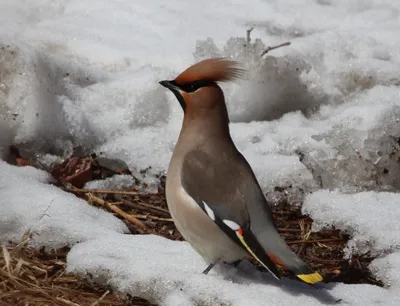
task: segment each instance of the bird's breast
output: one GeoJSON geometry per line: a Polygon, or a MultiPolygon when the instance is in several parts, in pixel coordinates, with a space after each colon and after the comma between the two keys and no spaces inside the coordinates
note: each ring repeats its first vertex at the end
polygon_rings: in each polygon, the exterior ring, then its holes
{"type": "Polygon", "coordinates": [[[195,250],[208,262],[214,262],[220,259],[227,262],[232,262],[245,257],[248,254],[225,234],[210,218],[200,207],[192,197],[185,190],[181,183],[179,172],[172,176],[169,170],[166,185],[166,194],[168,207],[175,225],[186,241],[190,243],[195,250]]]}

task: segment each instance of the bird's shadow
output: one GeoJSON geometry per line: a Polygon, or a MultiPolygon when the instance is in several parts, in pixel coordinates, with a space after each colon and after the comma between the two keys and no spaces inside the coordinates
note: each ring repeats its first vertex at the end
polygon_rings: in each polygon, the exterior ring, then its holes
{"type": "Polygon", "coordinates": [[[331,284],[319,283],[312,286],[302,282],[286,278],[279,280],[273,277],[271,273],[258,271],[249,261],[243,260],[240,264],[235,267],[226,264],[218,265],[217,269],[219,274],[223,275],[227,279],[236,283],[255,283],[274,286],[278,287],[284,291],[294,296],[305,295],[315,298],[321,303],[327,305],[342,305],[347,303],[337,296],[333,296],[329,291],[337,285],[335,284],[331,284]]]}

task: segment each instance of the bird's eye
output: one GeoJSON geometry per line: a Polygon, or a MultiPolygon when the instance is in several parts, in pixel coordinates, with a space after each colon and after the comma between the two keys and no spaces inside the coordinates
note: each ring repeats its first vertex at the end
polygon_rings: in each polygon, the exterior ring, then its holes
{"type": "Polygon", "coordinates": [[[188,84],[184,86],[183,87],[182,89],[187,92],[194,92],[201,87],[197,85],[199,84],[193,83],[190,84],[188,84]]]}
{"type": "Polygon", "coordinates": [[[179,87],[187,93],[198,91],[197,90],[202,87],[208,86],[213,83],[211,82],[213,81],[204,80],[201,80],[190,83],[179,87]]]}

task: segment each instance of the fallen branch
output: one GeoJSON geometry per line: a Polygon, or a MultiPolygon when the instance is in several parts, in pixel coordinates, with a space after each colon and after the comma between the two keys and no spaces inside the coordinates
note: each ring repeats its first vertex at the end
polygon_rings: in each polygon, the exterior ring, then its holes
{"type": "Polygon", "coordinates": [[[288,46],[292,43],[289,42],[287,42],[274,46],[270,47],[272,46],[267,47],[261,54],[260,56],[262,57],[270,51],[281,47],[288,46]]]}
{"type": "Polygon", "coordinates": [[[87,196],[87,201],[90,202],[95,203],[104,207],[105,207],[114,212],[126,220],[130,223],[138,227],[143,230],[148,230],[147,226],[142,222],[133,216],[129,214],[128,214],[116,206],[111,204],[104,200],[98,197],[97,197],[90,193],[85,193],[86,198],[87,196]]]}

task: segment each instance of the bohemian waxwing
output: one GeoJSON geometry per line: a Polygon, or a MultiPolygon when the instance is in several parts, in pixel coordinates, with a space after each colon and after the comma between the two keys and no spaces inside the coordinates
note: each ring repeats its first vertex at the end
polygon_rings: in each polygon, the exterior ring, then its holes
{"type": "Polygon", "coordinates": [[[186,241],[208,262],[209,266],[202,272],[207,273],[217,262],[236,263],[249,256],[254,258],[276,277],[280,278],[277,266],[284,267],[306,283],[313,284],[323,280],[320,274],[312,271],[287,245],[277,231],[269,205],[249,164],[235,146],[230,136],[228,115],[223,92],[216,82],[234,80],[240,78],[244,72],[236,62],[222,58],[203,60],[188,68],[173,80],[160,82],[161,85],[171,90],[176,97],[184,111],[183,125],[168,169],[166,185],[166,194],[169,210],[176,226],[186,241]]]}

